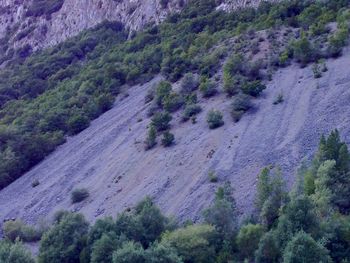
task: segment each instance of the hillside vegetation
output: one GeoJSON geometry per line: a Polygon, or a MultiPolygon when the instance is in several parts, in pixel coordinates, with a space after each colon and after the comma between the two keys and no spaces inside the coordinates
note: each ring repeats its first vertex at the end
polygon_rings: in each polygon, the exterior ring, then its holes
{"type": "MultiPolygon", "coordinates": [[[[55,47],[28,57],[25,49],[5,68],[1,70],[0,93],[1,102],[0,119],[0,188],[3,188],[43,159],[65,140],[66,136],[76,134],[87,127],[90,121],[109,109],[122,87],[146,81],[160,73],[170,82],[179,81],[187,72],[200,74],[198,87],[203,97],[215,96],[215,86],[218,81],[223,81],[225,89],[229,97],[234,96],[232,115],[237,122],[249,108],[249,101],[261,93],[276,67],[284,66],[294,60],[304,66],[309,63],[317,62],[321,59],[341,55],[342,47],[347,44],[349,29],[349,2],[340,0],[317,3],[310,1],[288,1],[275,5],[264,3],[257,9],[245,9],[230,14],[215,10],[215,1],[207,0],[197,0],[191,2],[181,13],[171,16],[163,25],[151,27],[133,36],[131,40],[126,40],[127,34],[119,23],[105,23],[55,47]],[[252,59],[259,50],[259,42],[267,41],[269,46],[268,51],[262,59],[252,59]],[[267,39],[254,32],[264,29],[269,29],[267,39]],[[225,60],[223,80],[216,73],[225,60]],[[332,29],[331,22],[337,22],[337,27],[332,29]]],[[[152,136],[152,125],[164,121],[163,117],[184,107],[184,119],[192,118],[199,110],[196,106],[196,86],[192,90],[179,93],[172,91],[170,83],[165,91],[158,87],[156,91],[153,110],[150,115],[156,114],[150,127],[152,136]]],[[[158,127],[156,133],[161,134],[165,129],[164,146],[171,144],[172,136],[166,128],[158,127]]],[[[221,126],[220,120],[214,120],[214,128],[221,126]]],[[[319,71],[320,65],[315,63],[315,73],[319,71]]],[[[148,145],[154,146],[151,140],[148,145]]]]}
{"type": "MultiPolygon", "coordinates": [[[[239,223],[236,203],[232,195],[233,190],[229,182],[218,188],[213,204],[203,211],[202,223],[195,223],[188,221],[181,225],[163,215],[150,198],[146,198],[134,208],[119,214],[115,220],[110,217],[100,219],[90,227],[83,215],[62,211],[56,213],[54,224],[48,229],[32,229],[32,232],[41,232],[40,250],[37,263],[88,262],[94,263],[167,262],[171,263],[252,262],[278,262],[291,263],[304,262],[313,263],[348,262],[350,258],[350,222],[349,218],[350,206],[350,199],[348,194],[350,190],[350,157],[347,145],[340,140],[339,133],[336,129],[327,137],[322,136],[311,166],[305,166],[298,172],[298,179],[292,191],[288,195],[278,167],[265,167],[258,178],[255,212],[239,223]]],[[[28,239],[28,227],[18,222],[9,221],[5,226],[6,241],[0,242],[0,258],[6,262],[34,262],[29,253],[25,251],[19,240],[24,238],[28,239]]]]}

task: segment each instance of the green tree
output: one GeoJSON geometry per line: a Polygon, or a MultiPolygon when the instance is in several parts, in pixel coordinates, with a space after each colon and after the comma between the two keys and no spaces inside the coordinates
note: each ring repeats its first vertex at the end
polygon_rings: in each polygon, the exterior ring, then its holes
{"type": "Polygon", "coordinates": [[[270,191],[269,196],[264,203],[260,214],[261,221],[269,230],[275,223],[279,216],[280,207],[285,203],[286,199],[286,194],[284,189],[285,187],[284,182],[282,178],[282,175],[279,169],[277,169],[276,173],[271,181],[270,186],[270,191]]]}
{"type": "Polygon", "coordinates": [[[201,92],[203,95],[203,97],[208,98],[213,96],[217,93],[217,89],[216,88],[215,83],[207,78],[203,78],[201,81],[199,88],[201,92]]]}
{"type": "Polygon", "coordinates": [[[125,242],[120,249],[119,249],[113,253],[113,263],[145,263],[145,256],[146,258],[145,252],[141,245],[137,243],[131,241],[129,242],[125,242]]]}
{"type": "Polygon", "coordinates": [[[135,210],[137,219],[142,227],[142,233],[140,242],[144,247],[148,247],[151,243],[157,240],[160,236],[166,229],[167,221],[167,217],[163,216],[159,208],[155,205],[150,197],[147,197],[136,206],[135,210]]]}
{"type": "Polygon", "coordinates": [[[299,196],[294,199],[284,208],[283,212],[278,221],[276,232],[280,248],[283,249],[293,236],[300,231],[303,231],[310,234],[314,237],[318,237],[320,234],[320,221],[316,213],[314,204],[310,197],[304,196],[299,196]]]}
{"type": "Polygon", "coordinates": [[[162,144],[164,147],[168,147],[172,145],[174,143],[174,139],[175,139],[174,135],[168,131],[167,131],[163,133],[162,144]]]}
{"type": "Polygon", "coordinates": [[[333,160],[328,160],[321,164],[317,172],[317,176],[314,182],[315,188],[314,195],[313,193],[312,198],[315,203],[320,216],[324,217],[329,215],[331,212],[331,204],[332,194],[328,186],[329,184],[329,178],[333,177],[336,173],[335,167],[337,163],[333,160]]]}
{"type": "Polygon", "coordinates": [[[154,244],[150,247],[150,248],[146,250],[146,263],[181,263],[183,262],[181,258],[178,255],[175,249],[171,247],[168,247],[158,243],[154,244]]]}
{"type": "Polygon", "coordinates": [[[264,204],[269,197],[271,193],[272,189],[270,174],[270,169],[269,167],[265,167],[261,172],[258,177],[257,190],[255,201],[255,205],[258,212],[260,213],[262,209],[264,204]]]}
{"type": "Polygon", "coordinates": [[[92,249],[91,256],[91,263],[111,263],[114,251],[121,247],[122,243],[115,233],[111,232],[107,233],[104,233],[101,238],[94,242],[92,249]]]}
{"type": "Polygon", "coordinates": [[[165,81],[161,81],[158,85],[156,89],[156,93],[155,98],[157,105],[161,107],[162,105],[163,107],[163,102],[165,98],[169,96],[172,90],[172,87],[170,82],[165,81]]]}
{"type": "Polygon", "coordinates": [[[283,255],[283,263],[302,263],[306,262],[311,263],[328,263],[332,262],[332,261],[329,255],[329,251],[324,247],[315,241],[310,235],[302,231],[296,234],[293,238],[287,245],[283,255]]]}
{"type": "Polygon", "coordinates": [[[215,254],[215,249],[213,243],[216,236],[216,232],[213,226],[205,225],[190,225],[183,228],[176,230],[172,232],[168,232],[164,233],[162,237],[161,244],[167,247],[168,246],[175,248],[178,254],[185,262],[202,263],[209,263],[214,262],[215,254]]]}
{"type": "Polygon", "coordinates": [[[0,241],[0,262],[3,263],[35,263],[35,262],[30,253],[30,252],[25,249],[21,243],[17,242],[13,244],[9,242],[4,241],[0,241]]]}
{"type": "Polygon", "coordinates": [[[232,198],[232,193],[233,189],[229,183],[225,183],[225,185],[219,188],[216,194],[214,202],[208,209],[204,210],[203,214],[205,219],[206,223],[213,225],[220,234],[224,240],[231,240],[234,236],[237,230],[237,226],[238,224],[237,220],[238,216],[237,217],[236,203],[233,197],[232,198]]]}
{"type": "Polygon", "coordinates": [[[308,39],[305,34],[306,33],[302,33],[302,35],[300,39],[294,42],[292,46],[294,58],[303,66],[307,65],[308,63],[313,61],[317,58],[315,49],[314,48],[312,44],[308,39]]]}
{"type": "Polygon", "coordinates": [[[348,216],[343,216],[336,215],[326,222],[326,233],[327,239],[326,248],[330,251],[330,255],[334,262],[350,262],[350,221],[348,216]]]}
{"type": "Polygon", "coordinates": [[[170,125],[171,124],[169,124],[172,119],[172,116],[167,112],[158,112],[153,116],[151,121],[152,121],[151,125],[155,127],[157,131],[163,131],[169,129],[170,125]]]}
{"type": "Polygon", "coordinates": [[[270,231],[264,235],[261,239],[259,243],[258,248],[256,251],[255,256],[255,262],[264,263],[275,263],[279,262],[280,254],[281,253],[276,236],[276,235],[275,231],[270,231]]]}
{"type": "Polygon", "coordinates": [[[241,228],[237,236],[237,244],[239,252],[242,258],[242,259],[246,259],[250,260],[254,257],[254,253],[257,249],[259,244],[259,242],[264,233],[264,228],[260,225],[247,224],[241,228]]]}
{"type": "Polygon", "coordinates": [[[69,214],[65,216],[60,222],[55,225],[47,232],[43,236],[41,241],[38,259],[38,263],[62,263],[79,262],[80,253],[83,249],[85,245],[85,241],[88,230],[88,224],[84,218],[81,214],[69,214]]]}

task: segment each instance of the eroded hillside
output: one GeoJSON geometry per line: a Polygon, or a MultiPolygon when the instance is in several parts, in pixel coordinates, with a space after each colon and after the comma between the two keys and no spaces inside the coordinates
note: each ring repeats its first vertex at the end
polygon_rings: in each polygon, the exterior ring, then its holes
{"type": "Polygon", "coordinates": [[[347,48],[341,58],[327,61],[328,71],[319,79],[315,79],[311,67],[304,68],[294,65],[278,71],[260,98],[254,102],[254,109],[246,114],[239,123],[234,124],[228,111],[228,102],[223,94],[204,102],[201,98],[199,102],[204,111],[198,115],[196,124],[180,123],[180,113],[172,120],[172,130],[176,138],[176,144],[169,148],[156,147],[153,151],[144,151],[143,141],[146,127],[149,123],[147,112],[150,105],[135,108],[131,105],[143,105],[146,93],[153,83],[159,81],[159,77],[144,85],[132,87],[128,92],[128,96],[119,99],[111,110],[92,122],[91,126],[78,135],[71,138],[44,161],[15,182],[0,192],[0,200],[1,220],[5,218],[21,218],[32,223],[61,209],[65,209],[83,212],[91,222],[102,215],[113,215],[133,205],[149,194],[165,212],[183,220],[189,218],[198,219],[203,208],[208,206],[218,185],[227,180],[231,181],[235,189],[235,195],[241,212],[249,212],[252,207],[257,175],[262,167],[273,164],[281,167],[285,178],[290,183],[294,181],[295,167],[303,158],[308,159],[317,147],[320,135],[336,128],[340,130],[343,138],[347,140],[350,133],[349,123],[350,75],[349,67],[350,53],[347,48]],[[215,130],[209,130],[206,123],[206,113],[213,108],[220,109],[224,114],[225,126],[215,130]],[[71,190],[82,187],[87,188],[91,196],[83,203],[72,205],[70,199],[71,190]],[[219,179],[219,183],[210,183],[208,176],[209,171],[215,171],[219,179]],[[273,104],[277,96],[282,93],[285,101],[277,105],[273,104]],[[31,185],[35,179],[41,183],[33,189],[31,185]]]}

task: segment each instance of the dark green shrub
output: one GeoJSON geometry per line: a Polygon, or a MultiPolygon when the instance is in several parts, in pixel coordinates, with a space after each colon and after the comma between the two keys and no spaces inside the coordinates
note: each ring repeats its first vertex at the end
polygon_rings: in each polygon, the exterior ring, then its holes
{"type": "Polygon", "coordinates": [[[162,144],[164,147],[168,147],[172,145],[174,143],[174,139],[175,139],[174,135],[168,131],[167,131],[163,133],[162,144]]]}
{"type": "Polygon", "coordinates": [[[36,179],[32,182],[31,186],[34,188],[40,185],[40,183],[38,179],[36,179]]]}
{"type": "Polygon", "coordinates": [[[89,193],[87,189],[83,188],[78,188],[80,189],[75,189],[71,194],[71,202],[73,203],[77,203],[81,202],[87,198],[89,197],[89,193]]]}
{"type": "Polygon", "coordinates": [[[186,73],[181,82],[181,93],[185,94],[189,94],[197,89],[199,85],[199,81],[197,76],[196,76],[191,73],[186,73]]]}
{"type": "Polygon", "coordinates": [[[152,101],[153,101],[154,97],[155,99],[156,87],[152,86],[154,87],[152,87],[149,89],[147,91],[145,98],[145,102],[146,104],[152,101]]]}
{"type": "Polygon", "coordinates": [[[329,56],[334,57],[338,57],[340,54],[341,56],[342,48],[347,45],[349,38],[349,26],[347,25],[343,26],[342,25],[335,34],[330,37],[329,42],[329,46],[327,52],[329,56]]]}
{"type": "Polygon", "coordinates": [[[315,63],[312,67],[313,72],[314,76],[315,79],[323,77],[322,76],[322,75],[320,67],[318,63],[315,63]]]}
{"type": "Polygon", "coordinates": [[[224,74],[224,83],[223,87],[225,92],[226,92],[228,96],[232,96],[238,93],[239,89],[239,82],[236,78],[235,76],[227,75],[229,74],[224,74]]]}
{"type": "Polygon", "coordinates": [[[247,82],[242,86],[242,90],[244,93],[252,96],[255,97],[259,96],[261,92],[265,89],[266,89],[266,86],[263,84],[262,84],[260,80],[256,80],[256,81],[247,82]]]}
{"type": "Polygon", "coordinates": [[[293,54],[294,58],[303,66],[305,66],[309,63],[314,61],[317,60],[318,56],[316,49],[314,47],[304,34],[303,33],[300,39],[301,40],[297,40],[292,44],[293,54]]]}
{"type": "Polygon", "coordinates": [[[155,127],[157,131],[163,131],[169,129],[170,125],[170,121],[172,120],[172,116],[167,112],[158,112],[153,116],[151,121],[153,126],[155,127]]]}
{"type": "Polygon", "coordinates": [[[279,93],[276,98],[273,102],[274,105],[277,105],[284,102],[284,98],[282,93],[279,93]]]}
{"type": "Polygon", "coordinates": [[[186,105],[186,106],[183,113],[182,119],[183,121],[187,121],[192,117],[196,115],[202,111],[202,109],[199,105],[193,104],[188,104],[190,105],[186,105]]]}
{"type": "Polygon", "coordinates": [[[8,221],[4,223],[3,229],[4,235],[5,237],[13,242],[18,238],[22,241],[27,242],[31,242],[40,240],[42,233],[41,231],[30,226],[26,225],[21,221],[20,220],[17,220],[13,221],[8,221]]]}
{"type": "Polygon", "coordinates": [[[150,125],[147,137],[145,141],[145,149],[148,150],[152,149],[157,143],[156,140],[157,132],[156,128],[152,125],[150,125]]]}
{"type": "Polygon", "coordinates": [[[156,91],[155,97],[157,105],[159,106],[163,106],[163,100],[170,95],[171,91],[172,91],[172,87],[170,82],[165,81],[161,81],[158,85],[156,91]]]}
{"type": "Polygon", "coordinates": [[[209,180],[211,183],[215,183],[218,182],[218,178],[214,171],[210,171],[208,174],[209,180]]]}
{"type": "Polygon", "coordinates": [[[86,116],[78,114],[77,114],[70,117],[67,123],[68,128],[71,134],[76,134],[80,132],[89,126],[90,122],[88,118],[86,116]]]}
{"type": "Polygon", "coordinates": [[[240,94],[235,97],[234,98],[231,105],[231,115],[234,121],[237,122],[241,119],[242,115],[246,112],[251,108],[252,108],[251,97],[247,95],[243,94],[240,94]]]}
{"type": "Polygon", "coordinates": [[[215,129],[224,125],[223,116],[221,112],[217,110],[210,110],[207,115],[207,122],[209,126],[210,129],[215,129]]]}
{"type": "Polygon", "coordinates": [[[169,112],[173,112],[181,108],[184,103],[184,98],[179,95],[175,93],[170,93],[169,95],[164,98],[162,103],[163,105],[164,110],[168,111],[169,112]]]}
{"type": "Polygon", "coordinates": [[[203,78],[201,81],[200,87],[199,88],[201,92],[203,95],[203,97],[207,98],[213,96],[217,93],[216,84],[210,80],[206,78],[203,78]]]}

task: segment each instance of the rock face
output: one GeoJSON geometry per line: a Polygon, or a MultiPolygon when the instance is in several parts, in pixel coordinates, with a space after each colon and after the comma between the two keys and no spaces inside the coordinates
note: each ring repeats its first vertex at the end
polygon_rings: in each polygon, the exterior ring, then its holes
{"type": "Polygon", "coordinates": [[[229,179],[235,189],[235,195],[240,211],[250,212],[252,208],[257,176],[263,167],[272,164],[279,165],[289,186],[293,183],[297,166],[303,158],[310,159],[316,150],[321,134],[326,134],[337,127],[346,143],[350,144],[350,50],[346,49],[342,58],[327,61],[328,71],[319,79],[314,78],[311,66],[303,69],[296,65],[279,70],[260,98],[255,101],[254,109],[248,113],[237,123],[233,123],[229,108],[229,102],[222,93],[208,100],[200,99],[203,112],[198,115],[196,124],[181,122],[181,111],[174,115],[171,131],[175,136],[175,146],[163,148],[158,140],[158,147],[145,152],[143,143],[150,120],[147,116],[149,105],[143,104],[147,91],[159,78],[142,86],[131,87],[128,91],[128,96],[120,96],[113,108],[92,122],[91,126],[76,136],[72,137],[41,163],[12,184],[0,192],[0,225],[4,218],[21,218],[32,224],[42,217],[46,217],[61,209],[81,211],[91,222],[102,216],[113,215],[133,205],[148,195],[152,197],[164,212],[184,220],[188,218],[198,219],[203,208],[209,205],[218,186],[229,179]],[[223,112],[225,125],[217,130],[209,130],[206,121],[207,112],[214,108],[223,112]],[[79,204],[71,204],[70,195],[74,188],[87,188],[90,194],[90,198],[79,204]],[[211,183],[208,177],[209,171],[214,171],[218,177],[218,183],[211,183]],[[285,101],[277,105],[272,104],[282,92],[285,101]],[[34,188],[30,185],[36,180],[41,183],[34,188]]]}
{"type": "MultiPolygon", "coordinates": [[[[54,45],[68,38],[77,34],[83,30],[94,26],[104,20],[119,21],[125,24],[126,27],[132,30],[138,30],[150,23],[159,23],[170,13],[179,11],[189,0],[168,0],[166,5],[160,0],[56,0],[64,3],[51,14],[33,15],[28,12],[33,5],[33,0],[0,0],[0,38],[9,37],[5,41],[9,43],[9,46],[15,49],[28,44],[35,50],[54,45]]],[[[225,10],[231,10],[235,8],[247,6],[256,6],[263,0],[223,0],[218,7],[225,10]]],[[[45,2],[41,0],[35,0],[35,2],[45,2]]],[[[53,0],[47,0],[46,2],[53,2],[53,0]]]]}
{"type": "Polygon", "coordinates": [[[166,5],[161,5],[159,0],[149,0],[145,1],[141,0],[64,0],[62,5],[58,11],[48,15],[35,16],[28,14],[28,10],[32,6],[32,1],[14,0],[0,0],[0,34],[4,35],[7,30],[14,31],[10,41],[15,48],[26,44],[30,44],[34,50],[59,43],[69,37],[76,35],[81,31],[97,24],[105,20],[120,21],[133,30],[138,30],[147,24],[153,22],[157,23],[164,19],[168,13],[178,11],[184,5],[184,1],[178,0],[172,0],[166,5]],[[24,37],[18,37],[19,33],[23,35],[27,30],[28,34],[24,37]]]}

